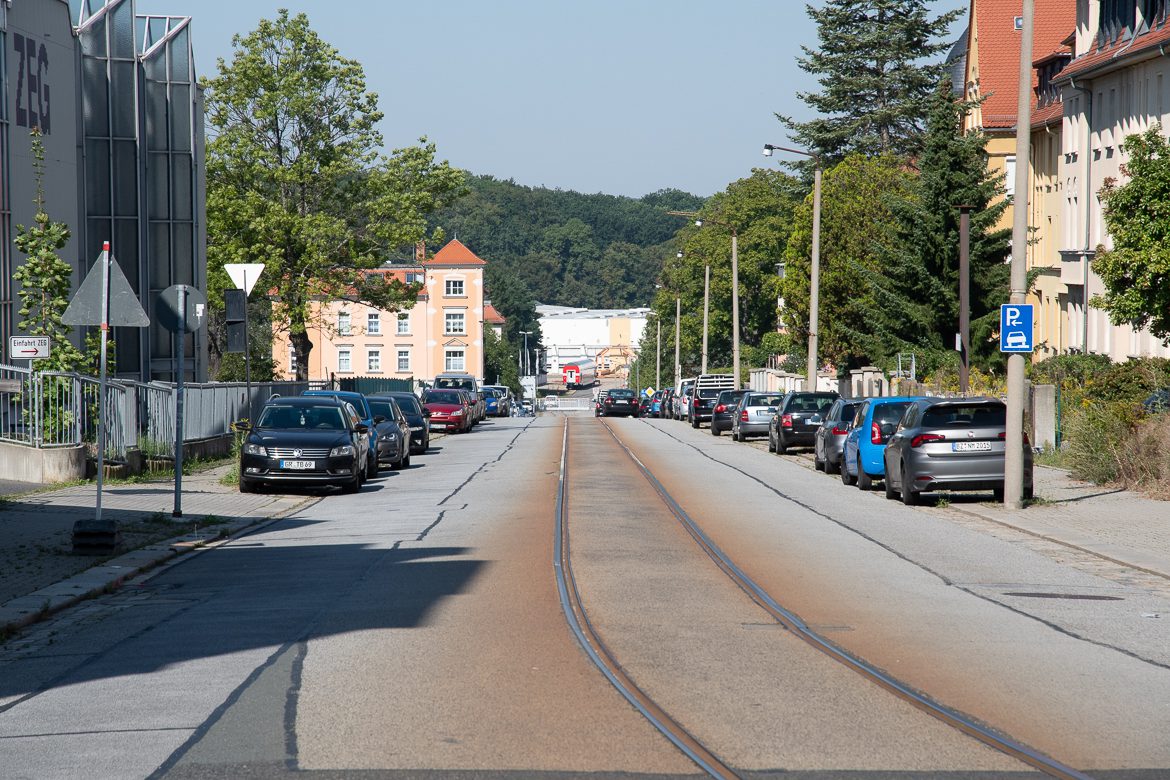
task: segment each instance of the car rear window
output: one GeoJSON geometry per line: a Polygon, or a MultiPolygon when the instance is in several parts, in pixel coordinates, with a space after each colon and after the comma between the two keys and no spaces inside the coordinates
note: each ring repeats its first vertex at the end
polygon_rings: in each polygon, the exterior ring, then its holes
{"type": "Polygon", "coordinates": [[[418,400],[414,396],[404,397],[394,399],[405,414],[421,414],[421,409],[418,400]]]}
{"type": "Polygon", "coordinates": [[[424,396],[423,403],[459,404],[463,403],[463,398],[458,392],[429,392],[424,396]]]}
{"type": "Polygon", "coordinates": [[[746,406],[776,406],[780,404],[783,398],[783,395],[773,395],[753,394],[747,398],[746,406]]]}
{"type": "Polygon", "coordinates": [[[631,398],[635,396],[635,392],[631,389],[615,389],[608,392],[609,396],[616,398],[631,398]]]}
{"type": "Polygon", "coordinates": [[[396,418],[395,409],[395,403],[390,400],[371,400],[369,401],[372,413],[376,416],[382,416],[389,420],[396,418]]]}
{"type": "Polygon", "coordinates": [[[943,405],[928,408],[923,415],[921,427],[928,428],[957,427],[1004,427],[1006,423],[1006,406],[999,404],[964,405],[963,406],[943,405]]]}
{"type": "Polygon", "coordinates": [[[911,402],[891,402],[876,404],[873,413],[873,422],[880,424],[897,424],[901,419],[905,411],[909,406],[911,402]]]}
{"type": "Polygon", "coordinates": [[[448,378],[438,377],[435,382],[435,386],[441,388],[455,388],[469,390],[474,390],[475,386],[474,380],[470,378],[448,378]]]}

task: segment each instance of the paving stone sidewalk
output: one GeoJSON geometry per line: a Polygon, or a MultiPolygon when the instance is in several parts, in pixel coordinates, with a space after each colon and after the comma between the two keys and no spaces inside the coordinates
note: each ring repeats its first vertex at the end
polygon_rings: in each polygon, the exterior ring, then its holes
{"type": "Polygon", "coordinates": [[[127,552],[112,557],[72,555],[72,530],[75,520],[94,519],[97,495],[94,483],[29,493],[41,486],[0,480],[0,603],[0,637],[88,597],[117,586],[123,580],[203,544],[269,518],[283,517],[318,499],[314,494],[281,495],[268,493],[241,494],[235,486],[219,483],[230,466],[225,466],[182,477],[181,518],[174,518],[175,496],[174,479],[105,485],[102,494],[102,517],[117,520],[125,538],[127,552]],[[156,541],[139,547],[143,539],[156,541]]]}

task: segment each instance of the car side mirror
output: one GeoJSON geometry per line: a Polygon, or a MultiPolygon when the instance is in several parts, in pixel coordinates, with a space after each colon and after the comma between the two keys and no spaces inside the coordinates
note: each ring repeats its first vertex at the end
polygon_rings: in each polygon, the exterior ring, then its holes
{"type": "Polygon", "coordinates": [[[353,429],[358,433],[367,433],[369,429],[367,425],[363,423],[358,423],[353,429]]]}
{"type": "Polygon", "coordinates": [[[427,408],[423,408],[422,413],[424,417],[430,417],[432,414],[431,410],[427,408]]]}
{"type": "Polygon", "coordinates": [[[386,421],[386,417],[379,415],[373,418],[374,424],[380,424],[386,421]]]}
{"type": "Polygon", "coordinates": [[[809,421],[811,425],[821,425],[823,421],[821,416],[819,414],[811,417],[809,421]]]}
{"type": "Polygon", "coordinates": [[[246,419],[240,419],[231,424],[233,428],[238,431],[250,431],[252,427],[251,423],[246,419]]]}

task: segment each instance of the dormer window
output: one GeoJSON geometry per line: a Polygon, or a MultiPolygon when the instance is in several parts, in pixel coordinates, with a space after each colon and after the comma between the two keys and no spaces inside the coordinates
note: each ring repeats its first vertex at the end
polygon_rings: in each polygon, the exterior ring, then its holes
{"type": "Polygon", "coordinates": [[[1137,20],[1137,0],[1100,0],[1099,17],[1098,47],[1103,48],[1116,42],[1126,30],[1132,31],[1137,20]]]}
{"type": "Polygon", "coordinates": [[[1142,0],[1141,6],[1142,14],[1142,19],[1146,28],[1151,29],[1161,26],[1166,21],[1168,6],[1170,6],[1170,0],[1142,0]]]}

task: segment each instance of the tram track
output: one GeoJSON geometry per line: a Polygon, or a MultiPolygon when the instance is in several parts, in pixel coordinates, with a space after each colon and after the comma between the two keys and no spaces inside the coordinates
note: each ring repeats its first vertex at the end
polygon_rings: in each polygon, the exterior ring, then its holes
{"type": "MultiPolygon", "coordinates": [[[[976,740],[1052,777],[1083,780],[1089,776],[1005,735],[997,733],[969,716],[945,706],[838,646],[815,631],[796,614],[779,603],[720,549],[621,438],[607,420],[601,423],[618,447],[633,464],[668,510],[697,545],[733,583],[757,605],[797,638],[908,704],[976,740]]],[[[593,628],[585,611],[573,575],[568,524],[571,513],[568,480],[570,461],[570,424],[565,420],[556,505],[556,524],[554,565],[563,610],[577,641],[615,688],[665,736],[698,766],[713,777],[738,777],[729,761],[717,756],[684,728],[662,707],[636,685],[593,628]]]]}

